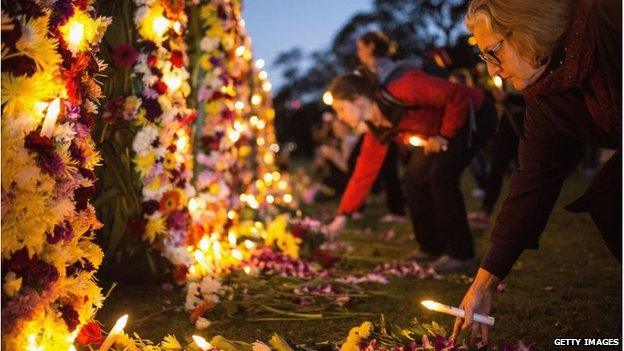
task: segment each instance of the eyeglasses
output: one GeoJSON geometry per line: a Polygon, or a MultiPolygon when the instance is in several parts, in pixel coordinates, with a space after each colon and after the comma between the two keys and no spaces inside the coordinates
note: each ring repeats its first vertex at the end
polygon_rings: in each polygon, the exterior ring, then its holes
{"type": "Polygon", "coordinates": [[[504,39],[502,39],[489,49],[488,49],[484,52],[479,53],[478,55],[480,59],[484,61],[492,64],[498,66],[502,63],[500,59],[496,54],[500,49],[504,41],[504,39]]]}

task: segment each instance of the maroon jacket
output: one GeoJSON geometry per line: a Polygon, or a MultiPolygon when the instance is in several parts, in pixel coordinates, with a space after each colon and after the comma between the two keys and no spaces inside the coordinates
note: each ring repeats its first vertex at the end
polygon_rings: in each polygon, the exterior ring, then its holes
{"type": "MultiPolygon", "coordinates": [[[[524,132],[519,144],[518,158],[519,168],[512,176],[507,197],[503,204],[491,236],[491,246],[480,266],[500,278],[504,277],[524,249],[538,249],[538,241],[558,196],[568,168],[566,160],[572,157],[571,143],[580,142],[599,147],[621,150],[621,58],[621,0],[577,0],[568,31],[564,34],[547,70],[539,79],[524,91],[527,105],[524,132]]],[[[583,197],[586,202],[593,191],[600,191],[621,186],[621,174],[615,173],[611,176],[602,176],[594,180],[583,197]]]]}

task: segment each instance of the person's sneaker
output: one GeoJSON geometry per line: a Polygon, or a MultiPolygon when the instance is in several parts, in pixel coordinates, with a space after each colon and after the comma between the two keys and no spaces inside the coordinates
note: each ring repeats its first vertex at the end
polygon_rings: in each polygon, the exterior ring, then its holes
{"type": "Polygon", "coordinates": [[[490,215],[487,213],[483,211],[478,211],[480,212],[475,212],[468,214],[467,218],[469,226],[472,228],[484,230],[488,228],[490,223],[490,215]]]}
{"type": "Polygon", "coordinates": [[[409,259],[419,261],[429,261],[437,259],[437,258],[441,256],[426,252],[420,249],[418,249],[414,251],[408,256],[409,259]]]}
{"type": "Polygon", "coordinates": [[[429,267],[434,269],[438,273],[446,273],[451,272],[468,269],[473,269],[475,265],[475,258],[464,261],[457,259],[451,257],[447,255],[441,255],[435,262],[431,263],[429,267]]]}
{"type": "Polygon", "coordinates": [[[392,214],[393,213],[389,213],[381,217],[379,221],[382,223],[389,223],[404,222],[406,217],[407,216],[392,214]]]}

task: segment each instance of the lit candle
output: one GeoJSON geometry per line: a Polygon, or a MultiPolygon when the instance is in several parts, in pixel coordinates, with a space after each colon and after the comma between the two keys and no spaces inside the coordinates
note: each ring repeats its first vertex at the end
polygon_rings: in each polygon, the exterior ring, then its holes
{"type": "Polygon", "coordinates": [[[417,136],[410,136],[408,140],[409,142],[412,146],[417,147],[424,146],[424,140],[421,138],[417,136]]]}
{"type": "Polygon", "coordinates": [[[503,85],[503,80],[500,76],[496,75],[492,77],[493,82],[495,87],[499,89],[502,89],[503,85]]]}
{"type": "Polygon", "coordinates": [[[46,116],[42,125],[41,132],[41,136],[51,137],[53,132],[54,127],[57,120],[58,115],[60,111],[60,99],[56,98],[50,104],[47,109],[46,116]]]}
{"type": "Polygon", "coordinates": [[[206,351],[212,348],[212,345],[202,337],[197,335],[193,335],[192,337],[195,343],[202,351],[206,351]]]}
{"type": "Polygon", "coordinates": [[[323,102],[327,105],[331,106],[333,103],[333,96],[331,92],[330,91],[326,91],[323,95],[322,98],[323,102]]]}
{"type": "Polygon", "coordinates": [[[114,343],[117,338],[123,331],[127,322],[128,316],[127,314],[119,318],[102,344],[99,351],[108,351],[114,343]]]}
{"type": "MultiPolygon", "coordinates": [[[[442,304],[435,302],[431,300],[426,300],[421,302],[422,305],[431,310],[455,316],[461,318],[465,318],[465,311],[461,309],[455,307],[442,304]]],[[[473,314],[473,319],[475,322],[484,324],[490,326],[494,326],[495,320],[492,316],[486,316],[476,313],[473,314]]]]}

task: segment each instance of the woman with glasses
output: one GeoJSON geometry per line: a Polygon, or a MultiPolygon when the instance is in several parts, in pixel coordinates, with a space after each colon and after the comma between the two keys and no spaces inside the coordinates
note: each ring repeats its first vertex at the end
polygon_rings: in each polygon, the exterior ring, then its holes
{"type": "MultiPolygon", "coordinates": [[[[461,306],[466,312],[467,319],[456,319],[453,336],[457,340],[462,328],[470,328],[473,335],[478,332],[477,325],[472,323],[473,312],[489,315],[496,286],[507,274],[524,249],[535,249],[559,193],[566,174],[566,165],[576,149],[570,146],[580,142],[599,147],[617,150],[596,176],[582,197],[565,208],[573,212],[589,212],[611,253],[621,262],[622,227],[621,179],[621,1],[615,0],[472,0],[466,16],[466,25],[473,33],[490,74],[500,76],[524,93],[526,102],[525,122],[519,145],[519,166],[512,176],[508,194],[491,235],[491,243],[473,283],[464,297],[461,306]]],[[[487,326],[481,326],[482,339],[487,342],[487,326]]]]}

